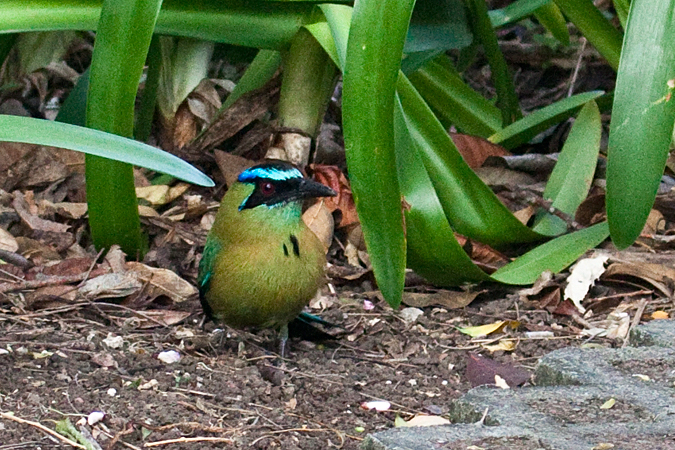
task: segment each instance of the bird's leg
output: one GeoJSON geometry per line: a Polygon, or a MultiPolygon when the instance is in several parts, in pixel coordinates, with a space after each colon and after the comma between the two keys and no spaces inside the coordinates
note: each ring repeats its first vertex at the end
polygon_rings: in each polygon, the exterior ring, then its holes
{"type": "Polygon", "coordinates": [[[288,324],[285,324],[281,326],[280,331],[280,353],[282,362],[282,364],[285,357],[285,351],[286,343],[288,339],[289,335],[288,324]]]}

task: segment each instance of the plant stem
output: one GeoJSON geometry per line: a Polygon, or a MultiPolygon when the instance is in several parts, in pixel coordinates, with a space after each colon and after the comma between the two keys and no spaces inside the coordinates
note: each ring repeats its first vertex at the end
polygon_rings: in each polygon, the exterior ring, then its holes
{"type": "MultiPolygon", "coordinates": [[[[328,55],[310,33],[304,29],[300,29],[293,40],[290,49],[283,57],[283,65],[284,69],[279,104],[279,122],[280,126],[299,130],[314,138],[318,133],[325,111],[334,89],[337,75],[337,68],[328,55]]],[[[295,149],[285,147],[286,154],[292,162],[301,166],[306,165],[309,159],[310,145],[310,140],[306,138],[304,144],[295,149]]]]}

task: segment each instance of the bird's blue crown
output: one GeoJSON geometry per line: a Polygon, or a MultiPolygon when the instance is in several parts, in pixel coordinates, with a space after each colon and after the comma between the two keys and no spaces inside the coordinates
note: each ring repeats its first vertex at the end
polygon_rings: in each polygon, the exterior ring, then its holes
{"type": "Polygon", "coordinates": [[[238,177],[238,182],[251,182],[258,178],[268,179],[278,181],[283,181],[298,178],[303,178],[302,173],[296,168],[290,165],[272,164],[268,164],[264,165],[258,165],[245,170],[238,177]]]}

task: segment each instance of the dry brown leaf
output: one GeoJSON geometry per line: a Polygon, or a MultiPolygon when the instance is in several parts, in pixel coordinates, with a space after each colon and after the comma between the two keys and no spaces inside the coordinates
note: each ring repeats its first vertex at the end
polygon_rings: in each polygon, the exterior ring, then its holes
{"type": "Polygon", "coordinates": [[[645,281],[653,286],[663,294],[668,297],[672,296],[673,292],[672,286],[675,286],[675,269],[662,264],[649,263],[645,262],[636,263],[624,262],[618,262],[612,264],[607,268],[602,277],[604,279],[611,278],[615,279],[624,276],[634,277],[645,281]]]}
{"type": "Polygon", "coordinates": [[[656,234],[663,234],[666,224],[665,219],[662,213],[656,209],[652,209],[650,212],[641,234],[649,236],[656,234]]]}
{"type": "Polygon", "coordinates": [[[135,188],[136,195],[139,199],[143,199],[147,201],[152,205],[162,205],[167,203],[167,195],[169,191],[169,186],[165,185],[152,185],[148,186],[140,187],[135,188]]]}
{"type": "Polygon", "coordinates": [[[268,112],[277,103],[279,94],[281,77],[276,75],[261,88],[249,92],[240,97],[225,111],[220,111],[207,127],[189,146],[189,152],[195,154],[206,154],[205,150],[213,148],[236,134],[244,128],[268,112]]]}
{"type": "Polygon", "coordinates": [[[193,296],[197,295],[197,290],[194,286],[178,276],[177,274],[170,270],[161,268],[154,268],[141,263],[132,261],[126,263],[127,275],[136,277],[138,281],[146,285],[144,292],[151,299],[161,296],[166,296],[176,303],[182,302],[193,296]]]}
{"type": "Polygon", "coordinates": [[[88,208],[87,203],[81,203],[62,202],[54,204],[57,213],[62,216],[67,218],[74,219],[79,219],[83,217],[87,212],[88,208]]]}
{"type": "Polygon", "coordinates": [[[526,225],[535,213],[537,209],[532,205],[528,206],[513,213],[513,214],[522,224],[526,225]]]}
{"type": "Polygon", "coordinates": [[[334,197],[329,197],[324,200],[330,211],[339,210],[342,215],[338,228],[342,228],[351,226],[359,222],[353,197],[350,185],[348,181],[342,172],[337,166],[332,166],[315,164],[310,166],[314,174],[314,178],[321,183],[330,187],[338,194],[334,197]]]}
{"type": "Polygon", "coordinates": [[[550,270],[546,270],[539,276],[531,288],[523,289],[520,290],[519,295],[522,300],[524,300],[531,296],[537,295],[545,288],[554,285],[553,278],[553,274],[550,270]]]}
{"type": "Polygon", "coordinates": [[[50,276],[70,276],[82,274],[88,272],[92,266],[93,260],[89,257],[82,257],[78,258],[74,258],[66,259],[58,263],[42,268],[42,274],[50,276]]]}
{"type": "Polygon", "coordinates": [[[342,280],[351,281],[356,280],[371,272],[371,270],[358,266],[348,265],[344,266],[332,265],[332,264],[328,266],[327,274],[330,278],[334,280],[342,280]]]}
{"type": "Polygon", "coordinates": [[[124,273],[126,270],[125,266],[126,262],[126,255],[121,249],[118,245],[113,245],[108,251],[105,257],[105,260],[111,268],[113,272],[118,273],[124,273]]]}
{"type": "Polygon", "coordinates": [[[529,380],[531,375],[527,370],[508,364],[502,364],[488,358],[475,354],[469,354],[467,361],[466,375],[472,386],[476,386],[490,384],[495,384],[495,376],[500,376],[511,387],[520,386],[529,380]]]}
{"type": "Polygon", "coordinates": [[[51,221],[39,218],[30,211],[29,206],[24,196],[24,194],[19,191],[13,192],[14,198],[12,205],[24,223],[29,226],[33,230],[37,230],[61,233],[65,233],[70,227],[66,225],[51,221]]]}
{"type": "Polygon", "coordinates": [[[458,133],[450,133],[453,142],[466,162],[472,169],[476,169],[482,166],[486,159],[491,156],[507,156],[511,154],[504,148],[487,140],[477,136],[458,133]]]}
{"type": "Polygon", "coordinates": [[[7,231],[0,227],[0,249],[5,250],[11,252],[15,252],[18,250],[19,246],[17,242],[15,237],[7,231]]]}
{"type": "Polygon", "coordinates": [[[24,294],[28,308],[35,310],[51,308],[63,306],[72,302],[77,298],[77,289],[69,285],[54,285],[42,287],[24,294]]]}
{"type": "Polygon", "coordinates": [[[528,174],[503,167],[485,166],[475,169],[476,173],[483,182],[489,186],[528,186],[536,183],[536,179],[528,174]]]}
{"type": "Polygon", "coordinates": [[[326,252],[327,252],[332,242],[333,236],[334,221],[331,213],[325,204],[323,199],[316,202],[304,212],[302,217],[307,226],[312,230],[322,243],[326,252]]]}
{"type": "Polygon", "coordinates": [[[422,293],[404,292],[402,302],[409,306],[421,308],[435,305],[442,306],[449,309],[455,309],[462,308],[470,304],[477,296],[487,291],[462,291],[440,290],[433,293],[422,293]]]}
{"type": "Polygon", "coordinates": [[[160,214],[153,208],[149,206],[145,205],[138,205],[138,209],[140,217],[160,217],[160,214]]]}
{"type": "Polygon", "coordinates": [[[40,146],[38,146],[33,144],[5,142],[0,142],[0,172],[4,173],[8,168],[23,158],[27,154],[33,151],[40,146]]]}
{"type": "Polygon", "coordinates": [[[166,203],[169,203],[178,198],[182,195],[189,189],[190,185],[183,182],[179,182],[174,186],[170,187],[166,197],[166,203]]]}
{"type": "Polygon", "coordinates": [[[40,265],[45,261],[58,261],[62,259],[58,252],[57,252],[49,246],[42,243],[36,240],[22,236],[17,236],[16,240],[19,246],[17,252],[27,258],[32,260],[36,265],[40,265]]]}
{"type": "Polygon", "coordinates": [[[225,184],[229,187],[236,181],[239,174],[244,170],[254,165],[254,161],[229,153],[219,150],[214,150],[214,156],[217,164],[225,180],[225,184]]]}
{"type": "Polygon", "coordinates": [[[139,292],[144,285],[134,276],[121,273],[109,273],[86,281],[78,290],[79,294],[84,296],[92,300],[96,300],[106,298],[119,298],[128,296],[139,292]]]}
{"type": "Polygon", "coordinates": [[[105,352],[94,354],[91,358],[92,362],[102,367],[110,368],[113,367],[117,367],[117,363],[112,355],[112,354],[105,352]]]}
{"type": "Polygon", "coordinates": [[[590,226],[603,220],[604,220],[606,214],[605,209],[605,193],[589,195],[579,206],[575,214],[575,221],[584,226],[590,226]]]}

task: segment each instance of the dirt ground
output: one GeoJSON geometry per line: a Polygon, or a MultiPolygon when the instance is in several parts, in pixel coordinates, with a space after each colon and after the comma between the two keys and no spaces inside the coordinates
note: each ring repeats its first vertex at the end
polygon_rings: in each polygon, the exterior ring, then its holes
{"type": "MultiPolygon", "coordinates": [[[[466,369],[479,353],[514,370],[532,371],[541,356],[557,348],[582,345],[621,346],[631,318],[649,319],[654,311],[672,315],[675,280],[671,238],[675,230],[675,194],[659,198],[667,229],[655,228],[640,246],[664,259],[644,264],[644,260],[614,260],[612,273],[591,292],[593,315],[581,317],[560,299],[565,275],[524,296],[521,289],[486,284],[477,288],[485,291],[466,307],[420,306],[419,318],[392,309],[376,296],[373,279],[334,279],[312,312],[342,327],[331,331],[336,339],[319,342],[291,339],[285,363],[279,362],[274,331],[219,330],[211,323],[203,327],[201,309],[195,296],[178,303],[155,296],[144,304],[140,295],[66,299],[94,265],[96,254],[92,249],[83,212],[75,209],[84,203],[83,174],[72,168],[83,163],[61,160],[65,153],[4,145],[0,147],[0,179],[6,182],[0,193],[0,225],[18,241],[16,252],[41,270],[53,262],[89,258],[72,273],[67,269],[48,276],[79,276],[36,300],[31,294],[50,285],[2,291],[9,283],[30,283],[21,269],[11,273],[4,264],[0,276],[0,450],[86,448],[65,442],[64,434],[79,435],[94,448],[109,450],[150,448],[190,450],[228,448],[304,450],[338,448],[357,449],[365,436],[422,414],[443,417],[450,402],[470,389],[477,373],[466,369]],[[513,325],[474,339],[458,329],[513,320],[513,325]],[[364,404],[375,399],[390,402],[385,411],[366,410],[364,404]],[[171,349],[179,353],[180,361],[169,363],[158,358],[171,349]],[[53,435],[67,418],[75,432],[53,435]],[[594,331],[613,329],[617,338],[593,337],[594,331]],[[151,314],[156,314],[180,317],[167,326],[151,314]],[[69,232],[39,228],[67,223],[69,232]],[[105,414],[97,423],[92,413],[99,411],[105,414]]],[[[575,93],[596,89],[613,90],[614,74],[592,49],[581,45],[555,50],[543,44],[522,45],[524,28],[515,26],[499,33],[507,58],[511,63],[521,105],[527,112],[564,97],[574,82],[575,93]],[[557,55],[554,64],[542,64],[557,55]]],[[[195,163],[218,182],[218,188],[210,190],[191,187],[166,205],[151,205],[160,213],[143,216],[144,231],[150,236],[150,251],[143,262],[152,268],[170,269],[186,283],[193,282],[206,231],[222,194],[224,177],[212,159],[195,163]]],[[[494,95],[484,61],[479,59],[466,77],[470,85],[490,98],[494,95]]],[[[543,153],[559,150],[568,126],[559,126],[532,150],[543,153]]],[[[150,187],[149,174],[137,172],[137,186],[150,187]]],[[[52,91],[60,88],[54,75],[42,74],[52,91]]],[[[26,105],[29,96],[14,94],[26,105]]],[[[417,285],[417,292],[431,288],[417,285]]],[[[0,100],[13,100],[7,93],[0,100]]],[[[489,371],[484,361],[478,367],[489,371]]]]}
{"type": "MultiPolygon", "coordinates": [[[[102,304],[41,311],[18,316],[3,308],[0,321],[0,393],[0,410],[54,429],[54,422],[69,418],[74,425],[96,410],[105,413],[103,421],[91,426],[81,424],[103,448],[130,448],[213,449],[217,448],[294,449],[358,448],[365,434],[393,427],[397,415],[406,420],[420,413],[442,415],[448,403],[472,387],[465,375],[468,354],[482,348],[456,328],[515,318],[532,328],[549,329],[556,319],[545,311],[527,310],[511,294],[501,299],[479,302],[460,311],[428,306],[414,323],[407,323],[383,303],[374,299],[374,309],[364,310],[364,294],[344,292],[320,315],[346,328],[337,339],[318,343],[293,339],[285,366],[280,366],[274,353],[276,342],[273,332],[249,333],[200,327],[199,303],[189,305],[195,312],[186,325],[142,330],[129,319],[125,327],[109,326],[125,313],[102,304]],[[360,405],[375,398],[389,401],[392,407],[385,412],[367,411],[360,405]],[[182,358],[169,365],[157,359],[163,350],[177,350],[182,358]],[[105,343],[104,339],[118,335],[124,340],[119,348],[105,343]]],[[[507,332],[519,338],[514,352],[495,351],[490,357],[531,370],[539,357],[556,348],[583,343],[576,334],[558,333],[555,339],[527,340],[520,331],[507,332]]],[[[0,422],[0,449],[38,448],[47,449],[68,447],[34,426],[2,418],[0,422]]]]}

